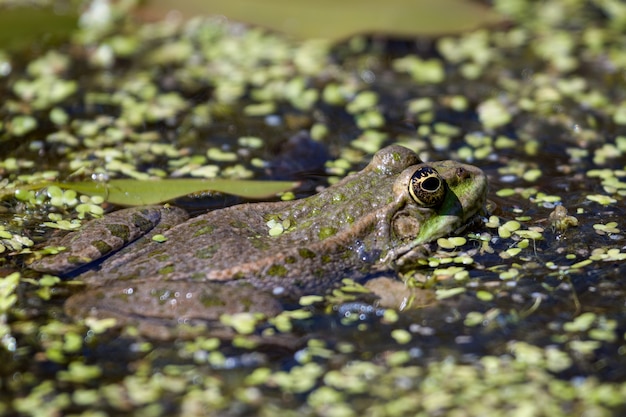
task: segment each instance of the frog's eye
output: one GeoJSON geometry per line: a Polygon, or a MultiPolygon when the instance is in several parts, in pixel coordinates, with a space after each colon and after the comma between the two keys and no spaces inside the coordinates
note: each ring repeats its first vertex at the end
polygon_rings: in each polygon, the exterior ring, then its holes
{"type": "Polygon", "coordinates": [[[444,201],[446,192],[446,185],[444,181],[436,170],[428,166],[418,168],[413,174],[408,185],[409,193],[415,202],[425,207],[434,207],[439,205],[444,201]]]}

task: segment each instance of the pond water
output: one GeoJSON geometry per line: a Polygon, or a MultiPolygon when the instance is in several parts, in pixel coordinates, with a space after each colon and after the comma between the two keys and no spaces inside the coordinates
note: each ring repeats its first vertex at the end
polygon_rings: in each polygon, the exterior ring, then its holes
{"type": "MultiPolygon", "coordinates": [[[[278,34],[212,19],[132,25],[119,21],[110,32],[82,30],[73,40],[35,53],[0,53],[0,66],[12,69],[0,78],[0,183],[4,189],[0,218],[0,275],[0,414],[25,416],[224,415],[400,416],[405,415],[619,415],[626,411],[626,313],[626,252],[624,239],[626,156],[626,25],[622,3],[548,1],[510,9],[510,26],[415,42],[361,36],[333,45],[316,41],[296,42],[278,34]],[[81,284],[35,273],[26,267],[36,249],[57,229],[74,227],[70,221],[97,213],[103,202],[69,192],[28,190],[28,184],[46,180],[166,177],[278,178],[303,181],[295,196],[304,197],[365,165],[376,150],[392,142],[409,146],[425,160],[455,159],[481,167],[489,176],[489,214],[462,235],[466,242],[440,241],[425,264],[391,278],[405,281],[419,295],[415,308],[381,309],[358,283],[349,282],[309,303],[292,304],[277,318],[261,320],[250,330],[224,341],[207,332],[186,339],[156,340],[105,320],[72,321],[63,313],[63,303],[81,284]]],[[[193,214],[241,201],[217,196],[201,196],[177,201],[193,214]]]]}

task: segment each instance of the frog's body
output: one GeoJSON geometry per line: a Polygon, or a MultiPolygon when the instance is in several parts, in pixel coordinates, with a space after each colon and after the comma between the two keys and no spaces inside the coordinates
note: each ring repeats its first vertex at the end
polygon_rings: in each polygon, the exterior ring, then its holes
{"type": "MultiPolygon", "coordinates": [[[[279,294],[293,295],[324,291],[344,277],[360,278],[375,270],[395,267],[408,259],[423,255],[424,244],[461,229],[483,208],[487,185],[486,177],[479,168],[450,161],[422,164],[415,153],[396,144],[379,151],[367,167],[312,197],[291,202],[243,204],[212,212],[187,220],[182,210],[150,207],[115,212],[115,217],[100,220],[106,230],[125,236],[116,239],[120,242],[134,239],[121,220],[133,217],[135,228],[143,232],[162,215],[169,219],[164,223],[179,223],[162,232],[166,240],[159,243],[143,237],[102,262],[99,267],[79,276],[91,286],[101,286],[104,290],[114,282],[127,287],[140,282],[157,286],[170,282],[194,283],[199,288],[206,282],[245,282],[256,288],[279,294]],[[280,233],[270,232],[271,224],[280,224],[285,229],[280,233]]],[[[65,274],[68,263],[75,267],[92,259],[113,245],[103,243],[105,232],[83,232],[81,244],[73,236],[57,244],[64,246],[76,245],[93,249],[89,255],[77,256],[71,249],[63,256],[67,261],[55,261],[53,257],[44,259],[33,265],[34,269],[65,274]]]]}

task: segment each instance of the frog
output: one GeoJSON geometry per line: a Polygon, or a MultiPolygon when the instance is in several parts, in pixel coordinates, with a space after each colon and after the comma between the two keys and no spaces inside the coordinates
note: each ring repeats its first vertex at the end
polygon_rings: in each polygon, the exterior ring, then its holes
{"type": "Polygon", "coordinates": [[[43,257],[29,265],[35,270],[74,278],[84,283],[87,289],[72,296],[65,302],[66,311],[71,317],[112,316],[123,321],[133,317],[143,327],[152,328],[154,323],[164,319],[184,324],[197,321],[216,322],[222,314],[233,314],[259,311],[270,316],[282,311],[283,300],[292,300],[303,295],[326,293],[344,279],[361,280],[384,271],[401,270],[427,255],[431,243],[444,236],[460,233],[483,214],[488,186],[487,175],[478,167],[450,160],[423,163],[416,152],[396,144],[380,149],[365,168],[348,176],[310,197],[291,201],[245,203],[212,211],[190,218],[183,209],[172,206],[149,206],[123,209],[89,222],[81,231],[69,233],[53,244],[67,249],[55,255],[43,257]]]}

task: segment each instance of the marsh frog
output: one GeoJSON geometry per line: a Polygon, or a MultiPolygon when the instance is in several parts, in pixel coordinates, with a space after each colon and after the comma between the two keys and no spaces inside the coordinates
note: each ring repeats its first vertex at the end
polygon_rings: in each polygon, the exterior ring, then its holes
{"type": "Polygon", "coordinates": [[[77,269],[81,272],[78,278],[86,283],[88,290],[69,299],[65,309],[73,316],[92,314],[184,321],[214,319],[222,313],[260,310],[270,314],[281,309],[277,298],[324,292],[345,277],[358,279],[386,269],[397,269],[417,258],[424,257],[428,243],[446,235],[458,233],[476,218],[484,207],[488,179],[480,169],[453,161],[422,163],[414,152],[402,146],[393,145],[378,151],[366,167],[311,197],[295,201],[242,204],[214,211],[189,219],[183,209],[152,206],[121,210],[89,223],[79,232],[71,233],[53,244],[68,248],[57,255],[42,258],[31,265],[35,270],[63,275],[77,269]],[[158,233],[158,241],[151,238],[158,233]]]}

